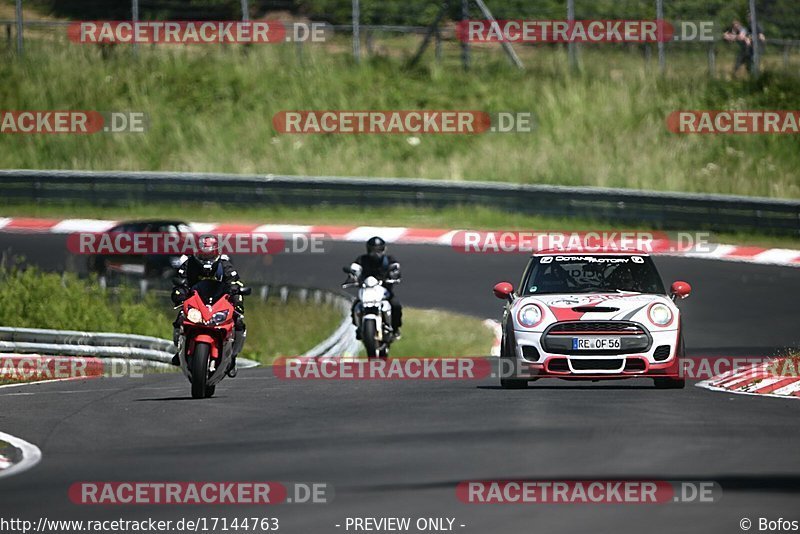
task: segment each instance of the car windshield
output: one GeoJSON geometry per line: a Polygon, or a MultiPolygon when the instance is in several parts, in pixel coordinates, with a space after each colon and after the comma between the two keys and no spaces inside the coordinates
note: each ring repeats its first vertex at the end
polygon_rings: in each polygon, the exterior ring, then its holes
{"type": "Polygon", "coordinates": [[[665,294],[665,289],[655,266],[649,256],[627,255],[555,255],[549,256],[540,256],[532,258],[523,285],[523,295],[567,293],[632,292],[656,294],[665,294]]]}

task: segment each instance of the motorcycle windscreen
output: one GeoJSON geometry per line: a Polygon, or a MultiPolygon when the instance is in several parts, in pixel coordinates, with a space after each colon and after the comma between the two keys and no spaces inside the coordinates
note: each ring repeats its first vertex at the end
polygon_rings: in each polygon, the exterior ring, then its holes
{"type": "Polygon", "coordinates": [[[201,280],[191,288],[196,291],[205,304],[214,304],[227,293],[227,286],[221,282],[216,280],[201,280]]]}

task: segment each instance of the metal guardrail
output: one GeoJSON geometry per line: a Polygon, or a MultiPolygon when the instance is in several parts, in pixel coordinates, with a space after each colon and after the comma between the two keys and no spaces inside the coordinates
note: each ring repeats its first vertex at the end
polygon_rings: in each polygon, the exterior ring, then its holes
{"type": "MultiPolygon", "coordinates": [[[[266,284],[256,283],[247,285],[252,288],[252,295],[245,300],[259,299],[263,302],[270,300],[278,299],[281,304],[286,304],[290,298],[304,304],[310,302],[335,306],[339,306],[341,301],[351,302],[351,297],[345,293],[331,291],[327,289],[305,287],[279,283],[275,284],[266,284]]],[[[137,285],[140,295],[152,294],[167,299],[172,292],[172,286],[170,281],[162,279],[146,279],[136,275],[121,275],[115,277],[114,284],[110,285],[105,277],[100,277],[101,284],[113,291],[121,284],[137,285]]]]}
{"type": "Polygon", "coordinates": [[[405,205],[416,207],[441,207],[459,205],[484,205],[515,213],[612,221],[631,224],[645,224],[664,229],[703,229],[728,232],[747,231],[800,236],[800,201],[754,197],[665,192],[593,187],[575,187],[484,182],[459,182],[419,179],[364,178],[188,173],[19,170],[0,170],[0,181],[6,202],[68,203],[81,201],[99,205],[173,202],[177,200],[203,202],[212,199],[216,202],[243,205],[309,205],[370,206],[405,205]]]}
{"type": "MultiPolygon", "coordinates": [[[[0,327],[0,354],[5,353],[38,354],[71,357],[89,357],[116,360],[133,360],[146,362],[158,367],[171,368],[171,360],[175,352],[174,344],[168,340],[148,336],[108,333],[4,327],[0,327]]],[[[237,365],[241,368],[249,368],[258,366],[257,362],[240,358],[237,365]]]]}
{"type": "Polygon", "coordinates": [[[172,342],[164,339],[149,336],[113,333],[92,332],[25,328],[0,327],[0,341],[18,341],[47,343],[64,342],[72,344],[80,344],[98,347],[126,347],[167,352],[174,351],[174,346],[172,342]]]}
{"type": "Polygon", "coordinates": [[[353,299],[339,295],[335,295],[336,305],[340,307],[343,315],[342,321],[337,329],[326,339],[302,355],[301,358],[336,357],[353,357],[357,355],[360,350],[360,344],[355,337],[355,331],[351,319],[351,307],[353,299]]]}
{"type": "Polygon", "coordinates": [[[146,336],[108,333],[4,327],[0,327],[0,352],[30,353],[64,356],[84,356],[102,358],[113,358],[136,359],[154,362],[169,363],[175,351],[173,343],[167,340],[146,336]]]}

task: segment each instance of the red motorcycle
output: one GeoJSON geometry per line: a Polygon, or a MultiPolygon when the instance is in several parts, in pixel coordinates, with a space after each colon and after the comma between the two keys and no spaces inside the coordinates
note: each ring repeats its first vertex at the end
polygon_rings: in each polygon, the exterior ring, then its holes
{"type": "MultiPolygon", "coordinates": [[[[183,302],[181,315],[182,319],[178,348],[181,369],[191,382],[192,398],[208,398],[214,395],[216,386],[225,376],[231,362],[234,334],[234,317],[235,309],[230,299],[227,286],[215,280],[204,280],[193,286],[191,295],[183,302]]],[[[243,288],[238,292],[244,296],[250,293],[250,288],[243,288]]]]}

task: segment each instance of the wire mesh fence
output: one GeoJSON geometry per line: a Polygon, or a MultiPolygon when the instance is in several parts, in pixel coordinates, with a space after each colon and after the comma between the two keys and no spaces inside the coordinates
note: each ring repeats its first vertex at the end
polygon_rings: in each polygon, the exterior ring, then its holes
{"type": "MultiPolygon", "coordinates": [[[[715,76],[755,69],[800,72],[800,5],[794,0],[613,0],[444,0],[79,0],[65,1],[43,0],[6,0],[0,7],[0,26],[7,50],[21,54],[26,46],[37,48],[78,46],[68,38],[70,21],[132,20],[149,21],[270,20],[293,24],[326,23],[325,38],[318,41],[289,39],[274,46],[294,49],[295,60],[302,60],[303,49],[310,46],[322,53],[352,53],[357,57],[387,57],[411,60],[419,55],[421,59],[466,67],[491,61],[500,61],[506,53],[519,56],[518,66],[536,62],[540,56],[555,55],[556,60],[577,69],[593,59],[595,53],[627,53],[640,56],[643,64],[680,73],[689,68],[701,68],[715,76]],[[711,29],[708,39],[672,40],[663,43],[518,43],[503,50],[499,43],[466,43],[458,39],[456,28],[459,20],[561,20],[654,20],[660,15],[677,28],[708,23],[711,29]],[[743,40],[725,40],[737,21],[752,44],[745,45],[743,40]],[[756,7],[757,28],[752,29],[751,3],[756,7]]],[[[91,47],[108,54],[108,45],[96,44],[91,47]]]]}

